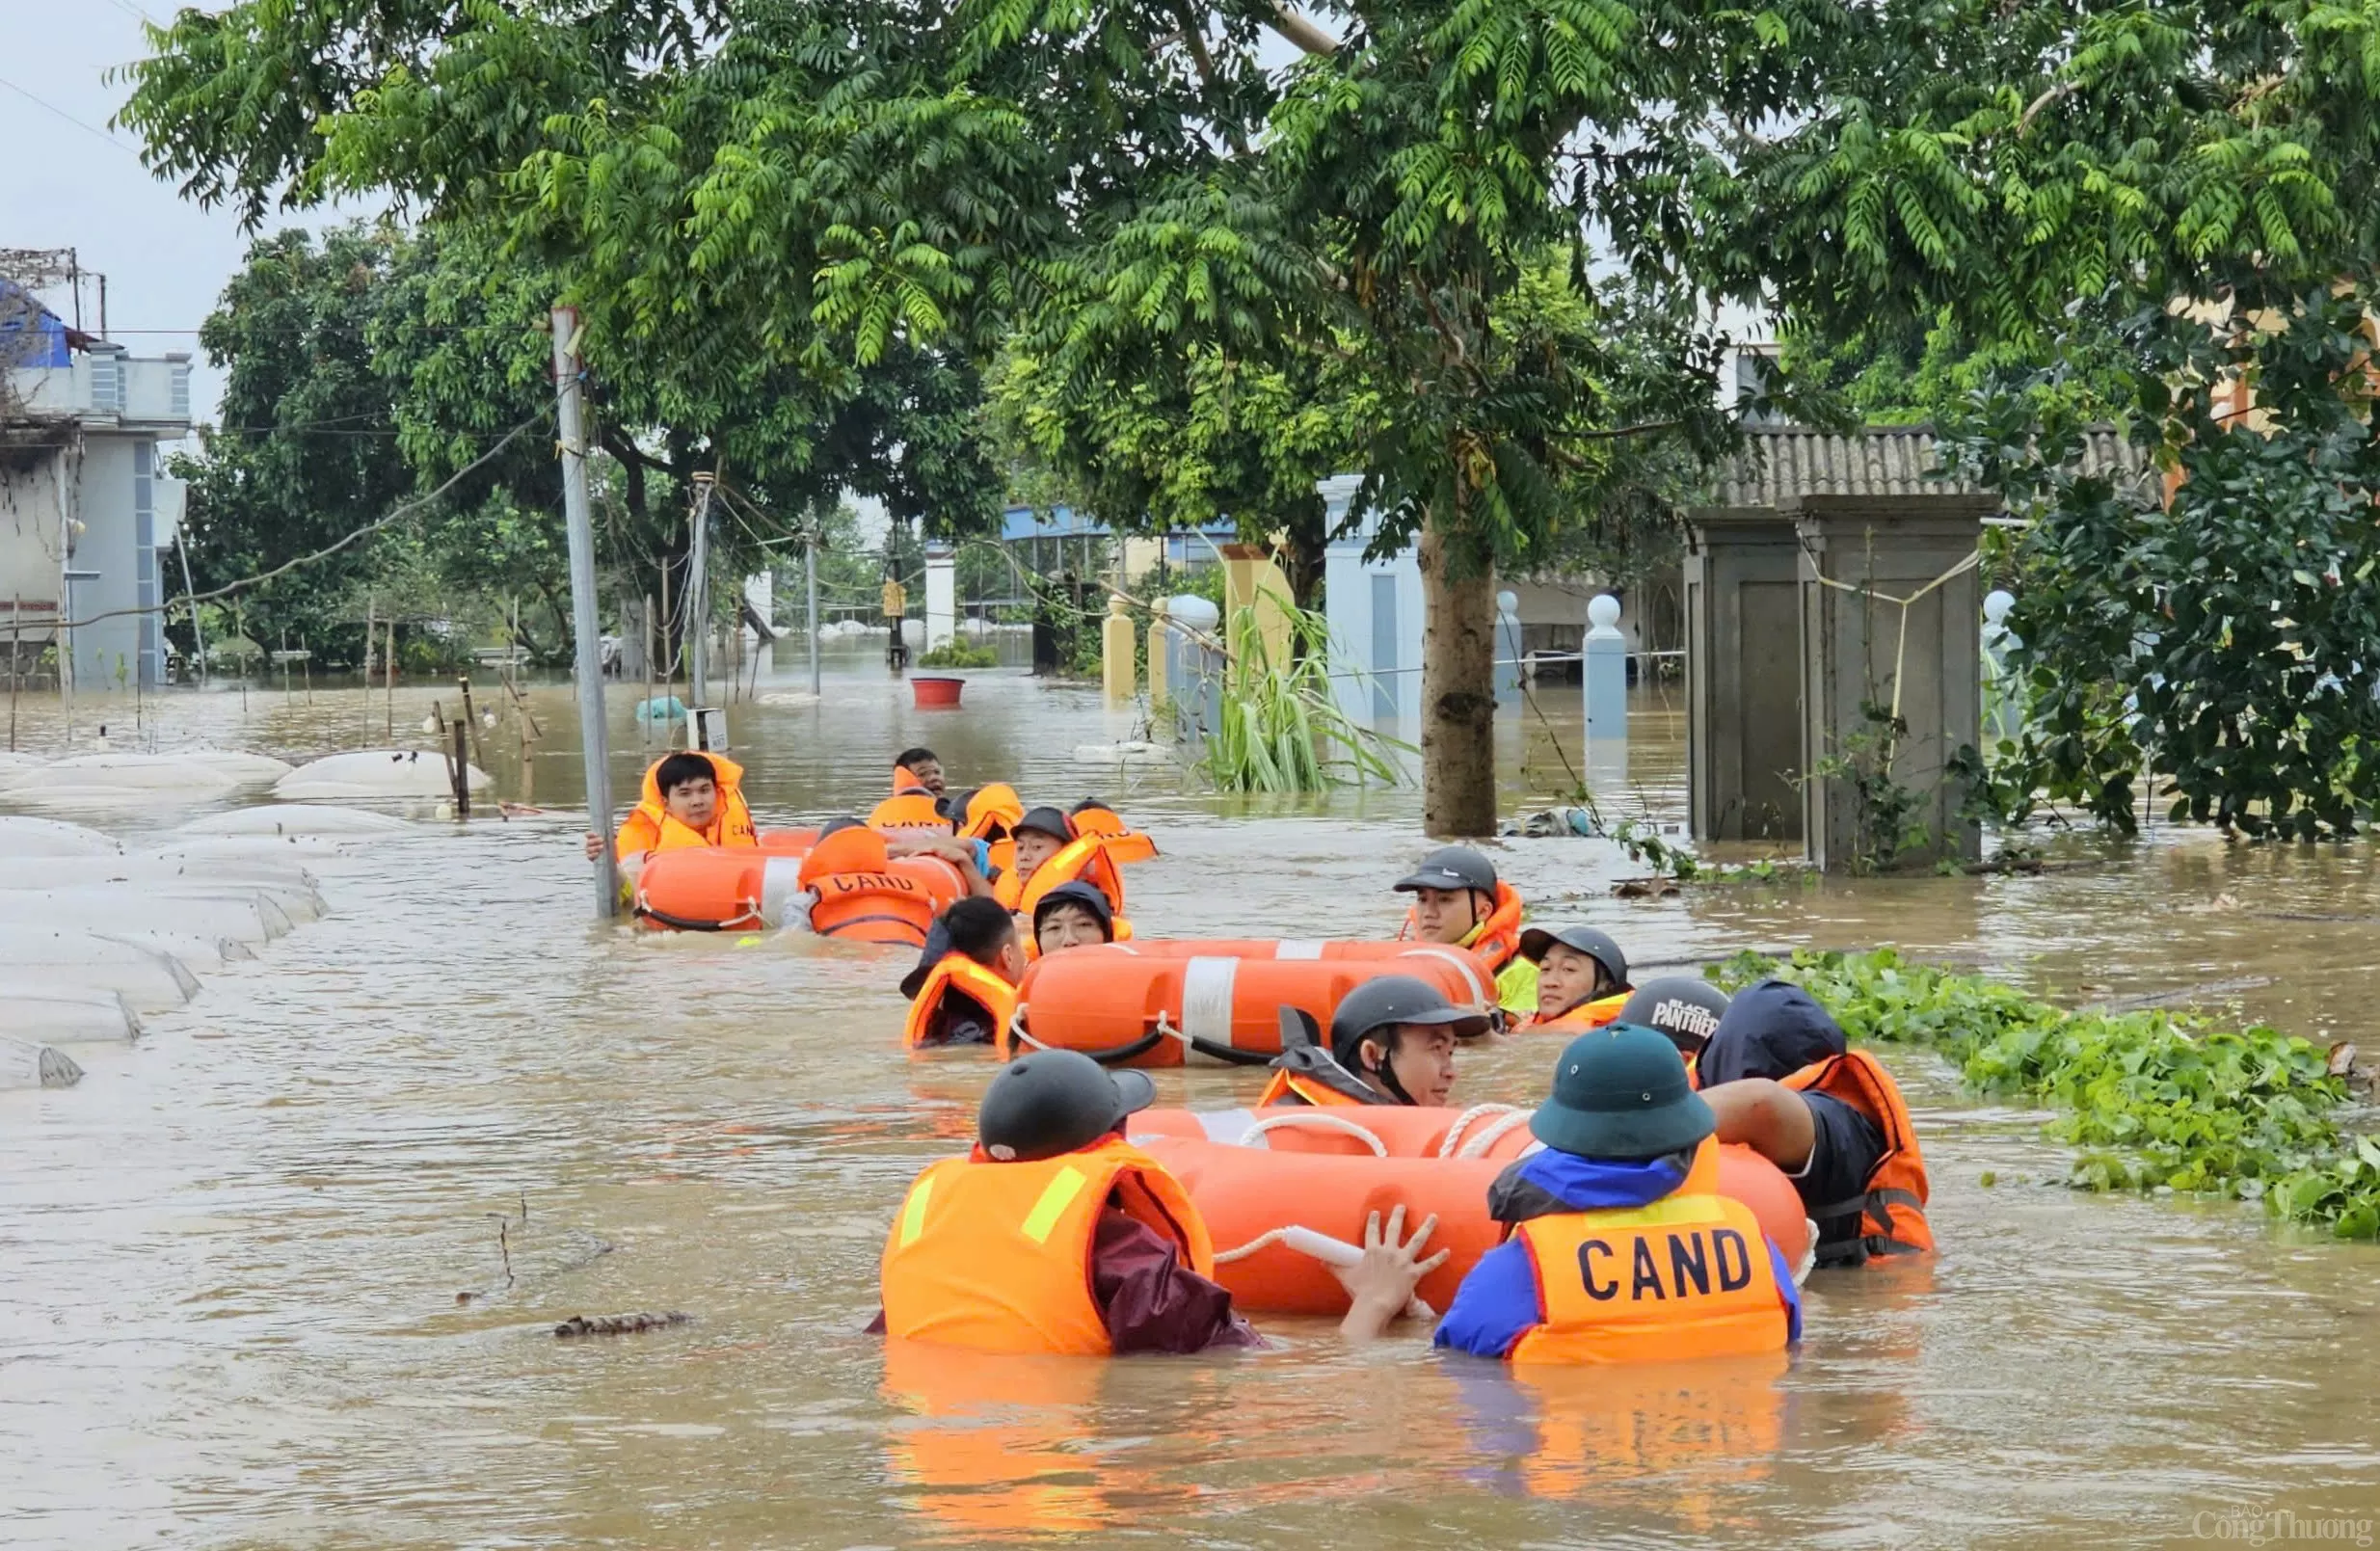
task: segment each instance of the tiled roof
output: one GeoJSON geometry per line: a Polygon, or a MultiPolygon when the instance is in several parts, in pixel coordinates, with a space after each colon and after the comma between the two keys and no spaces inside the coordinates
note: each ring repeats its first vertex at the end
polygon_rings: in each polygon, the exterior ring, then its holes
{"type": "MultiPolygon", "coordinates": [[[[1772,506],[1807,495],[1856,496],[1990,494],[1972,482],[1930,477],[1939,465],[1934,432],[1926,425],[1873,427],[1850,436],[1805,426],[1747,426],[1741,450],[1718,477],[1711,503],[1722,508],[1772,506]]],[[[2146,450],[2122,439],[2113,428],[2101,427],[2087,435],[2080,463],[2083,473],[2143,473],[2152,468],[2146,450]]]]}

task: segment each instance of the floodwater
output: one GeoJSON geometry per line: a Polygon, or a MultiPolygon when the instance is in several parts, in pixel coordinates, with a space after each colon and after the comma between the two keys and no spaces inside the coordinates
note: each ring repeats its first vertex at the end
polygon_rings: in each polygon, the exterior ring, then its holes
{"type": "MultiPolygon", "coordinates": [[[[80,1087],[0,1097],[0,1543],[16,1548],[378,1546],[856,1547],[1047,1542],[1247,1547],[2162,1544],[2279,1535],[2277,1513],[2367,1545],[2380,1516],[2379,1251],[2282,1235],[2237,1207],[2070,1194],[2039,1116],[1979,1104],[1920,1055],[1894,1056],[1925,1135],[1942,1252],[1934,1264],[1816,1278],[1799,1355],[1770,1367],[1528,1378],[1431,1355],[1419,1331],[1350,1351],[1324,1327],[1267,1322],[1279,1349],[1236,1358],[1043,1363],[887,1350],[868,1335],[882,1233],[909,1177],[966,1136],[986,1058],[903,1059],[896,963],[789,943],[655,937],[590,926],[570,690],[536,689],[535,816],[482,818],[315,866],[334,914],[210,976],[201,997],[134,1048],[83,1048],[80,1087]],[[555,1341],[555,1320],[635,1310],[687,1310],[695,1324],[619,1340],[555,1341]]],[[[2088,997],[2224,987],[2244,1012],[2323,1039],[2358,1033],[2379,990],[2367,850],[2247,850],[2166,829],[2100,864],[2027,878],[1733,887],[1624,903],[1608,887],[1632,869],[1599,842],[1511,841],[1498,862],[1532,898],[1568,897],[1648,963],[1760,946],[1903,944],[2088,997]]],[[[976,674],[960,712],[920,713],[866,655],[837,656],[820,705],[791,653],[730,716],[762,823],[817,817],[873,801],[896,748],[930,742],[961,782],[1007,777],[1032,799],[1103,794],[1158,835],[1166,855],[1133,874],[1133,914],[1147,934],[1381,934],[1399,916],[1386,885],[1422,846],[1413,792],[1346,793],[1322,806],[1226,802],[1072,758],[1136,731],[1087,690],[976,674]]],[[[303,758],[383,740],[379,694],[220,690],[129,703],[83,704],[77,725],[165,747],[203,740],[303,758]]],[[[1672,819],[1682,809],[1675,705],[1645,695],[1623,806],[1672,819]]],[[[1552,742],[1576,743],[1575,702],[1560,691],[1505,734],[1504,764],[1550,793],[1567,783],[1552,742]]],[[[1534,1100],[1553,1051],[1518,1037],[1468,1058],[1457,1099],[1534,1100]]],[[[1245,1103],[1256,1075],[1161,1073],[1162,1103],[1245,1103]]],[[[418,724],[452,684],[398,687],[398,741],[426,744],[418,724]]],[[[626,688],[612,698],[619,793],[642,760],[626,688]]],[[[505,795],[524,789],[515,721],[486,735],[505,795]]],[[[180,806],[80,816],[133,836],[188,818],[180,806]]],[[[26,703],[22,737],[55,748],[56,709],[26,703]]]]}

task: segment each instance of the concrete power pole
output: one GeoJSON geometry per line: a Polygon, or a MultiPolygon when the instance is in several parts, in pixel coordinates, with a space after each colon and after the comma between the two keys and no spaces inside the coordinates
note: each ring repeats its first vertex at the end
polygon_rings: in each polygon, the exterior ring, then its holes
{"type": "Polygon", "coordinates": [[[575,308],[555,308],[550,314],[556,385],[583,760],[592,831],[602,839],[595,870],[597,916],[605,920],[618,913],[618,892],[600,634],[577,348],[580,322],[575,308]]]}

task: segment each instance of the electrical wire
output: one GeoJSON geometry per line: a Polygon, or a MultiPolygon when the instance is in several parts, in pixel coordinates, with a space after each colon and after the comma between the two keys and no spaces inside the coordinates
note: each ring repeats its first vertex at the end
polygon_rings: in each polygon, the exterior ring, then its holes
{"type": "Polygon", "coordinates": [[[94,125],[57,106],[5,77],[0,77],[0,88],[5,88],[56,117],[105,142],[124,153],[138,158],[140,151],[104,129],[94,125]]]}
{"type": "Polygon", "coordinates": [[[550,404],[514,427],[495,444],[429,492],[399,506],[320,548],[293,558],[264,572],[233,581],[208,591],[150,604],[113,609],[80,619],[61,622],[52,627],[59,630],[73,630],[114,618],[164,613],[174,608],[211,602],[242,592],[336,553],[362,539],[382,531],[431,505],[475,471],[494,461],[512,441],[551,418],[553,408],[550,404]]]}

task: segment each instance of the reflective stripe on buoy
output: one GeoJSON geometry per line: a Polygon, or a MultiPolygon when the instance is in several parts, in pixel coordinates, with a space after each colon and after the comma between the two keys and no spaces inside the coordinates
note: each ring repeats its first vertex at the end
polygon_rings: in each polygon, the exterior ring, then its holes
{"type": "Polygon", "coordinates": [[[1232,1018],[1235,981],[1241,960],[1235,957],[1200,957],[1191,959],[1186,967],[1183,988],[1181,1030],[1185,1036],[1225,1046],[1232,1045],[1232,1018]]]}

